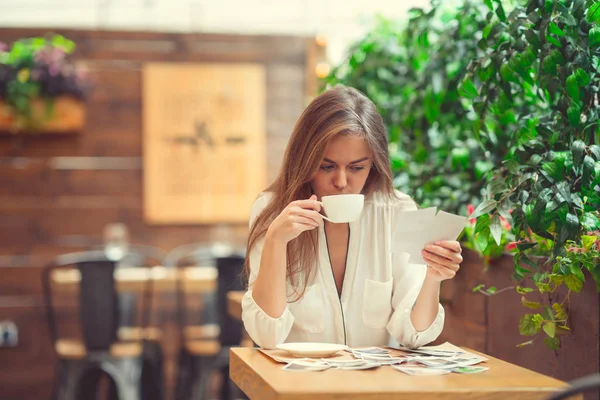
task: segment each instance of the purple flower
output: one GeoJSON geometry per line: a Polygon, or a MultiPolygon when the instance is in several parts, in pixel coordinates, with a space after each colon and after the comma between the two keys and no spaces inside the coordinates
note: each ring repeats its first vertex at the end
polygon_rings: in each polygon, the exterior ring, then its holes
{"type": "Polygon", "coordinates": [[[33,69],[31,73],[31,77],[33,81],[39,81],[42,75],[42,71],[41,70],[36,68],[37,69],[33,69]]]}
{"type": "Polygon", "coordinates": [[[0,52],[4,52],[8,50],[8,45],[6,43],[2,42],[0,42],[0,52]]]}

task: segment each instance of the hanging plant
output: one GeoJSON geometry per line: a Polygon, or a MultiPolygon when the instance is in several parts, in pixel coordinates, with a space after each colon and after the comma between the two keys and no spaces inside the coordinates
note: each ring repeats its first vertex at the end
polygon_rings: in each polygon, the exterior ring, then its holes
{"type": "Polygon", "coordinates": [[[37,37],[18,40],[9,48],[6,44],[0,43],[0,130],[14,133],[47,131],[52,132],[73,132],[82,128],[85,121],[85,108],[83,103],[91,86],[84,68],[76,66],[71,57],[76,44],[62,36],[56,35],[48,38],[37,37]]]}

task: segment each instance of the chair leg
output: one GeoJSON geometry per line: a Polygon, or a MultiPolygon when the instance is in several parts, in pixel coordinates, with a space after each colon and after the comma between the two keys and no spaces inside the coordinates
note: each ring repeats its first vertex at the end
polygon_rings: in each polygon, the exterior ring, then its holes
{"type": "Polygon", "coordinates": [[[195,365],[192,386],[192,393],[191,400],[208,400],[208,387],[213,370],[214,357],[194,357],[194,364],[195,365]]]}
{"type": "Polygon", "coordinates": [[[220,369],[222,377],[221,391],[220,396],[221,400],[230,400],[234,397],[232,395],[233,393],[232,388],[230,384],[229,371],[229,367],[227,366],[229,365],[225,366],[220,369]]]}
{"type": "Polygon", "coordinates": [[[78,361],[63,361],[63,368],[61,368],[61,375],[58,390],[58,399],[63,400],[77,400],[81,381],[88,369],[85,363],[78,361]]]}
{"type": "Polygon", "coordinates": [[[195,366],[191,355],[183,350],[181,350],[178,358],[176,382],[174,397],[175,400],[186,400],[190,399],[192,387],[193,377],[196,375],[195,366]]]}
{"type": "Polygon", "coordinates": [[[144,361],[142,369],[142,378],[143,400],[162,400],[164,395],[163,372],[162,366],[163,364],[163,359],[162,350],[159,342],[150,342],[150,341],[144,344],[144,361]]]}
{"type": "Polygon", "coordinates": [[[135,359],[128,359],[108,360],[101,362],[101,367],[113,380],[118,394],[119,400],[142,400],[141,395],[141,372],[143,360],[140,357],[135,359]]]}

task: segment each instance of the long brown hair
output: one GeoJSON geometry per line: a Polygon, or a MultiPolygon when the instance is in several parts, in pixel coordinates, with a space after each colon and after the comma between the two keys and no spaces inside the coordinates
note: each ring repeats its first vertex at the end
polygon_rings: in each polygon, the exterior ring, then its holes
{"type": "MultiPolygon", "coordinates": [[[[390,198],[394,199],[393,179],[389,161],[387,134],[383,121],[372,101],[359,91],[353,88],[340,85],[326,91],[314,98],[298,119],[287,146],[281,170],[275,181],[266,191],[274,193],[272,199],[254,222],[250,231],[245,265],[247,277],[250,277],[250,254],[257,241],[265,235],[272,221],[292,201],[309,198],[312,194],[310,183],[319,168],[327,146],[330,140],[337,135],[357,135],[365,139],[373,154],[373,164],[363,190],[367,198],[375,191],[380,192],[390,198]]],[[[287,278],[294,288],[297,299],[301,298],[312,274],[315,270],[317,255],[317,229],[302,232],[296,239],[289,242],[287,248],[287,278]],[[303,277],[303,286],[299,285],[299,277],[303,277]]]]}

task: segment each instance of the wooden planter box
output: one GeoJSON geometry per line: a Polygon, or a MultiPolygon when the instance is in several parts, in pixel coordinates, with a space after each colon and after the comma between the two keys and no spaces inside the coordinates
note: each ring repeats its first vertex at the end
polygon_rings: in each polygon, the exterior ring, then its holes
{"type": "Polygon", "coordinates": [[[36,123],[37,128],[30,130],[23,130],[15,128],[16,117],[10,108],[0,99],[0,133],[6,134],[7,133],[15,134],[22,133],[77,133],[81,131],[85,125],[86,115],[86,111],[84,103],[70,96],[62,96],[53,99],[53,111],[49,119],[46,117],[47,103],[46,99],[37,99],[33,101],[32,108],[33,119],[36,123]]]}
{"type": "MultiPolygon", "coordinates": [[[[538,336],[533,345],[517,348],[516,345],[530,339],[519,334],[519,320],[523,314],[538,312],[527,308],[521,304],[521,295],[512,290],[490,297],[477,293],[473,293],[472,288],[482,282],[486,287],[495,286],[498,290],[515,284],[510,278],[513,271],[513,260],[511,256],[505,255],[491,263],[487,272],[483,271],[483,260],[475,253],[469,250],[463,250],[464,261],[456,278],[442,283],[441,300],[446,312],[445,328],[441,336],[436,342],[450,341],[455,344],[467,346],[523,367],[563,380],[570,380],[599,371],[600,362],[599,321],[599,297],[592,277],[586,273],[586,281],[581,292],[571,294],[571,311],[570,315],[571,335],[563,338],[562,347],[555,352],[545,347],[543,343],[544,332],[538,336]]],[[[564,298],[567,292],[563,286],[557,294],[529,295],[527,299],[548,305],[550,298],[564,298]]],[[[600,394],[596,391],[586,399],[598,399],[600,394]]]]}

